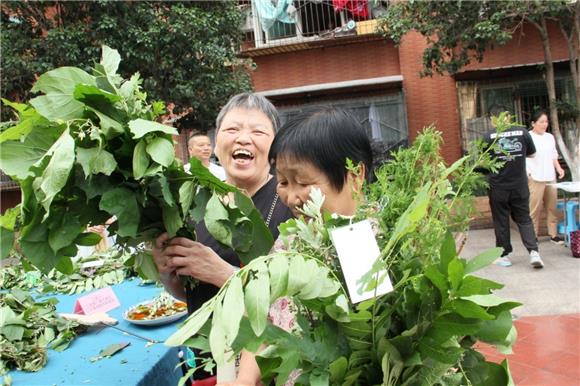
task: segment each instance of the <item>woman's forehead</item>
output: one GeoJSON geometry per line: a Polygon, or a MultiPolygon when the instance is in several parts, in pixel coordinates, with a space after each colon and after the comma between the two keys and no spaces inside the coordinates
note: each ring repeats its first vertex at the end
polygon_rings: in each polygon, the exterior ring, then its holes
{"type": "Polygon", "coordinates": [[[276,169],[283,169],[288,171],[303,172],[311,171],[315,170],[318,171],[318,169],[314,163],[305,158],[302,158],[294,154],[288,153],[277,154],[276,161],[276,169]]]}
{"type": "Polygon", "coordinates": [[[225,115],[221,124],[221,127],[230,126],[246,126],[250,128],[259,128],[271,130],[273,133],[273,126],[271,121],[265,113],[258,109],[234,108],[225,115]]]}

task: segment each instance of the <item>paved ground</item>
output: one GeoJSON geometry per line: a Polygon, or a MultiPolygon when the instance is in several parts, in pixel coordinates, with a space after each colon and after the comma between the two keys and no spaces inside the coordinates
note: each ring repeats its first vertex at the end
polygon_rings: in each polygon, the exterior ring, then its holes
{"type": "MultiPolygon", "coordinates": [[[[569,248],[562,245],[553,244],[547,237],[540,238],[539,251],[545,264],[544,269],[533,269],[529,264],[529,257],[521,241],[519,233],[512,228],[511,236],[514,252],[513,265],[507,268],[493,265],[479,271],[477,275],[499,282],[505,285],[503,289],[496,292],[500,296],[513,299],[523,303],[523,306],[514,309],[513,313],[518,316],[552,315],[580,313],[580,259],[573,258],[569,248]]],[[[485,250],[495,246],[495,237],[492,229],[469,231],[466,244],[460,256],[468,259],[473,257],[485,250]]]]}

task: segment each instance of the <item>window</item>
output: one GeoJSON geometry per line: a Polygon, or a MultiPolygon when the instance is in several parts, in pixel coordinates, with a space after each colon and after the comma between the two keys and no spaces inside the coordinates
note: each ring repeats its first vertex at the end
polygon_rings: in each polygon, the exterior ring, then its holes
{"type": "Polygon", "coordinates": [[[344,99],[328,101],[318,101],[298,106],[286,107],[279,107],[278,110],[280,114],[281,124],[283,124],[293,115],[301,111],[306,107],[315,106],[333,106],[349,110],[359,121],[371,139],[384,142],[388,146],[393,146],[399,144],[408,140],[408,131],[402,91],[391,94],[382,96],[351,99],[344,99]]]}
{"type": "MultiPolygon", "coordinates": [[[[498,107],[513,114],[516,120],[526,126],[530,127],[530,119],[534,112],[541,109],[549,110],[549,103],[547,89],[544,81],[539,79],[524,79],[514,82],[494,83],[482,81],[478,82],[457,82],[461,120],[463,148],[467,151],[469,142],[481,137],[492,128],[488,118],[490,111],[498,107]]],[[[575,96],[571,78],[563,76],[556,79],[556,96],[558,100],[574,104],[575,96]]],[[[570,123],[563,114],[563,108],[559,112],[562,128],[570,123]]]]}

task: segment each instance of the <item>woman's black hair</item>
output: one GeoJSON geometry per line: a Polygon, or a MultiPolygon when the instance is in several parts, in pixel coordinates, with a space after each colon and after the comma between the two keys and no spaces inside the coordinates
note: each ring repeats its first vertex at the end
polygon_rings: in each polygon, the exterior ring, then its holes
{"type": "Polygon", "coordinates": [[[537,110],[532,114],[531,121],[532,123],[536,122],[540,119],[542,115],[546,115],[547,118],[549,118],[547,111],[543,110],[537,110]]]}
{"type": "Polygon", "coordinates": [[[369,139],[367,135],[356,118],[347,111],[332,107],[318,107],[316,108],[309,108],[290,118],[282,127],[276,136],[270,148],[269,157],[271,164],[275,165],[277,158],[287,156],[297,160],[311,163],[326,175],[330,182],[332,187],[338,191],[342,190],[348,174],[347,166],[347,159],[351,160],[354,165],[363,164],[365,168],[367,180],[372,175],[372,151],[369,139]]]}

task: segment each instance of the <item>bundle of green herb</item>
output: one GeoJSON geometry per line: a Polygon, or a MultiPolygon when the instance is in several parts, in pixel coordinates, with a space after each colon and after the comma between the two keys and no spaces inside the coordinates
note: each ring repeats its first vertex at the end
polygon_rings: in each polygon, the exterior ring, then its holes
{"type": "Polygon", "coordinates": [[[0,271],[0,288],[7,289],[15,287],[23,289],[34,289],[40,293],[51,293],[76,294],[93,290],[120,283],[126,278],[135,274],[133,270],[128,266],[133,258],[131,254],[112,246],[107,250],[73,260],[73,271],[68,275],[53,269],[46,274],[36,269],[27,262],[25,257],[20,255],[18,264],[3,267],[0,271]]]}
{"type": "Polygon", "coordinates": [[[230,358],[223,353],[231,349],[235,354],[244,349],[254,352],[267,345],[257,358],[265,385],[275,379],[276,385],[283,385],[296,369],[301,370],[296,385],[509,385],[510,377],[507,362],[500,365],[486,361],[473,345],[479,341],[490,343],[503,352],[508,352],[516,334],[510,311],[520,304],[500,298],[492,293],[503,285],[472,275],[475,271],[489,264],[501,254],[498,248],[483,253],[468,261],[458,256],[451,231],[464,231],[469,219],[468,200],[473,190],[483,182],[474,170],[478,167],[493,169],[498,166],[485,151],[474,152],[447,168],[439,154],[441,134],[429,128],[416,139],[412,148],[399,150],[391,161],[377,172],[377,182],[368,187],[366,204],[361,206],[355,219],[342,219],[321,212],[324,197],[314,194],[303,210],[307,217],[289,221],[280,228],[287,249],[256,259],[233,276],[214,298],[193,314],[166,343],[170,345],[184,344],[210,350],[218,364],[230,358]],[[330,228],[368,218],[377,225],[376,236],[381,253],[373,269],[359,281],[365,290],[373,290],[380,282],[377,273],[387,270],[394,287],[393,292],[355,304],[349,302],[342,275],[336,263],[336,252],[329,236],[330,228]],[[269,307],[281,296],[287,296],[297,309],[295,329],[283,330],[268,322],[269,307]]]}
{"type": "Polygon", "coordinates": [[[0,374],[4,374],[10,370],[15,369],[26,371],[38,371],[47,363],[47,349],[49,348],[59,351],[65,350],[76,335],[80,327],[77,322],[63,319],[57,315],[55,305],[57,301],[53,298],[43,301],[35,302],[30,295],[15,287],[12,291],[0,294],[0,350],[0,374]]]}
{"type": "Polygon", "coordinates": [[[22,204],[0,218],[2,257],[6,256],[12,244],[14,232],[19,231],[19,244],[24,255],[37,267],[46,273],[53,269],[69,274],[73,271],[71,257],[77,255],[77,245],[95,245],[101,238],[86,231],[87,225],[100,225],[115,215],[116,221],[107,228],[111,234],[117,234],[117,244],[137,249],[136,265],[140,272],[150,278],[157,278],[157,273],[150,254],[142,245],[166,230],[170,236],[183,235],[194,239],[193,228],[196,222],[204,220],[210,233],[219,241],[234,248],[243,261],[267,252],[273,243],[272,237],[250,199],[216,178],[195,157],[190,160],[190,174],[186,173],[175,155],[172,136],[177,134],[176,129],[153,121],[165,110],[162,102],[147,104],[145,94],[141,91],[139,73],[124,81],[117,73],[120,59],[118,52],[104,46],[101,60],[90,74],[76,67],[61,67],[41,75],[31,91],[44,94],[30,100],[30,105],[2,102],[18,111],[19,124],[4,129],[0,135],[0,168],[21,184],[22,204]],[[223,200],[225,194],[232,194],[233,199],[223,200]]]}

